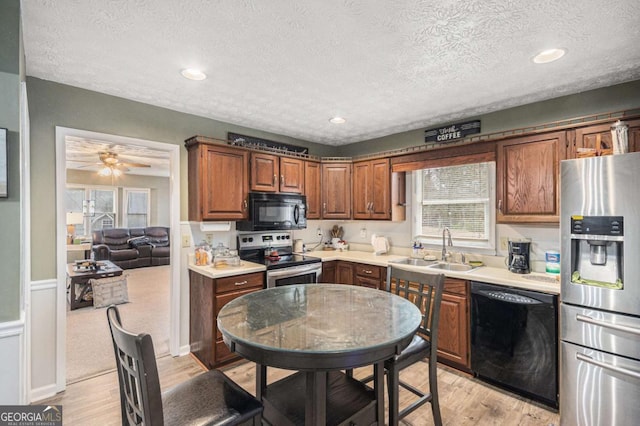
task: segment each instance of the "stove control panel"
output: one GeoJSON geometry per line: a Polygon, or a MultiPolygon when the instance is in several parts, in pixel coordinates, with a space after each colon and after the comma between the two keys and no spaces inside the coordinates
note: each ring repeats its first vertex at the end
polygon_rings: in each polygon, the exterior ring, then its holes
{"type": "Polygon", "coordinates": [[[240,250],[255,249],[262,249],[272,247],[288,247],[292,245],[291,234],[288,232],[277,231],[273,232],[266,232],[246,234],[238,234],[238,247],[240,250]]]}

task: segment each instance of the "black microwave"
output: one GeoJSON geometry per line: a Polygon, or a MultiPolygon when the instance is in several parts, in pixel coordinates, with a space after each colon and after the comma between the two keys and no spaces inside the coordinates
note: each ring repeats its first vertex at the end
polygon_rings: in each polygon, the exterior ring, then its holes
{"type": "Polygon", "coordinates": [[[306,199],[305,195],[289,194],[255,193],[249,193],[249,220],[236,222],[236,229],[242,231],[288,230],[302,229],[306,229],[306,199]]]}

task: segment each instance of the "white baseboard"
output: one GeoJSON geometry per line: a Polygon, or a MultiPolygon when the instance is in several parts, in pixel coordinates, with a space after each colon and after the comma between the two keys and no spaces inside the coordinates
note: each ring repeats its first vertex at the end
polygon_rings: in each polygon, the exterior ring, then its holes
{"type": "Polygon", "coordinates": [[[190,353],[190,345],[184,345],[179,347],[179,356],[183,356],[191,354],[190,353]]]}
{"type": "Polygon", "coordinates": [[[55,382],[54,384],[48,385],[35,389],[31,389],[30,394],[30,400],[32,403],[52,397],[57,394],[57,388],[55,382]]]}

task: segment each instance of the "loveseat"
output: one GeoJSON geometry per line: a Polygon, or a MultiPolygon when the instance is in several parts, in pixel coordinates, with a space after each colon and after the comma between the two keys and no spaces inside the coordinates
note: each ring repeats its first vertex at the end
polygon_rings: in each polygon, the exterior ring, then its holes
{"type": "Polygon", "coordinates": [[[109,260],[123,269],[162,265],[170,264],[170,249],[169,228],[156,226],[143,228],[110,228],[94,231],[92,235],[92,250],[94,254],[95,260],[109,260]]]}

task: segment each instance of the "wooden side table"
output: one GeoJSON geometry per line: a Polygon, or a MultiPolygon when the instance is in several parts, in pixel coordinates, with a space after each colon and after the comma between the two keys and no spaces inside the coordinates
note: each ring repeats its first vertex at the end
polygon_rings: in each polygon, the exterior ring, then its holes
{"type": "Polygon", "coordinates": [[[109,261],[99,261],[104,265],[100,270],[79,271],[75,269],[75,264],[67,264],[67,277],[69,301],[71,310],[89,306],[93,306],[93,298],[86,297],[92,289],[88,280],[118,276],[122,275],[123,271],[121,268],[109,261]]]}

